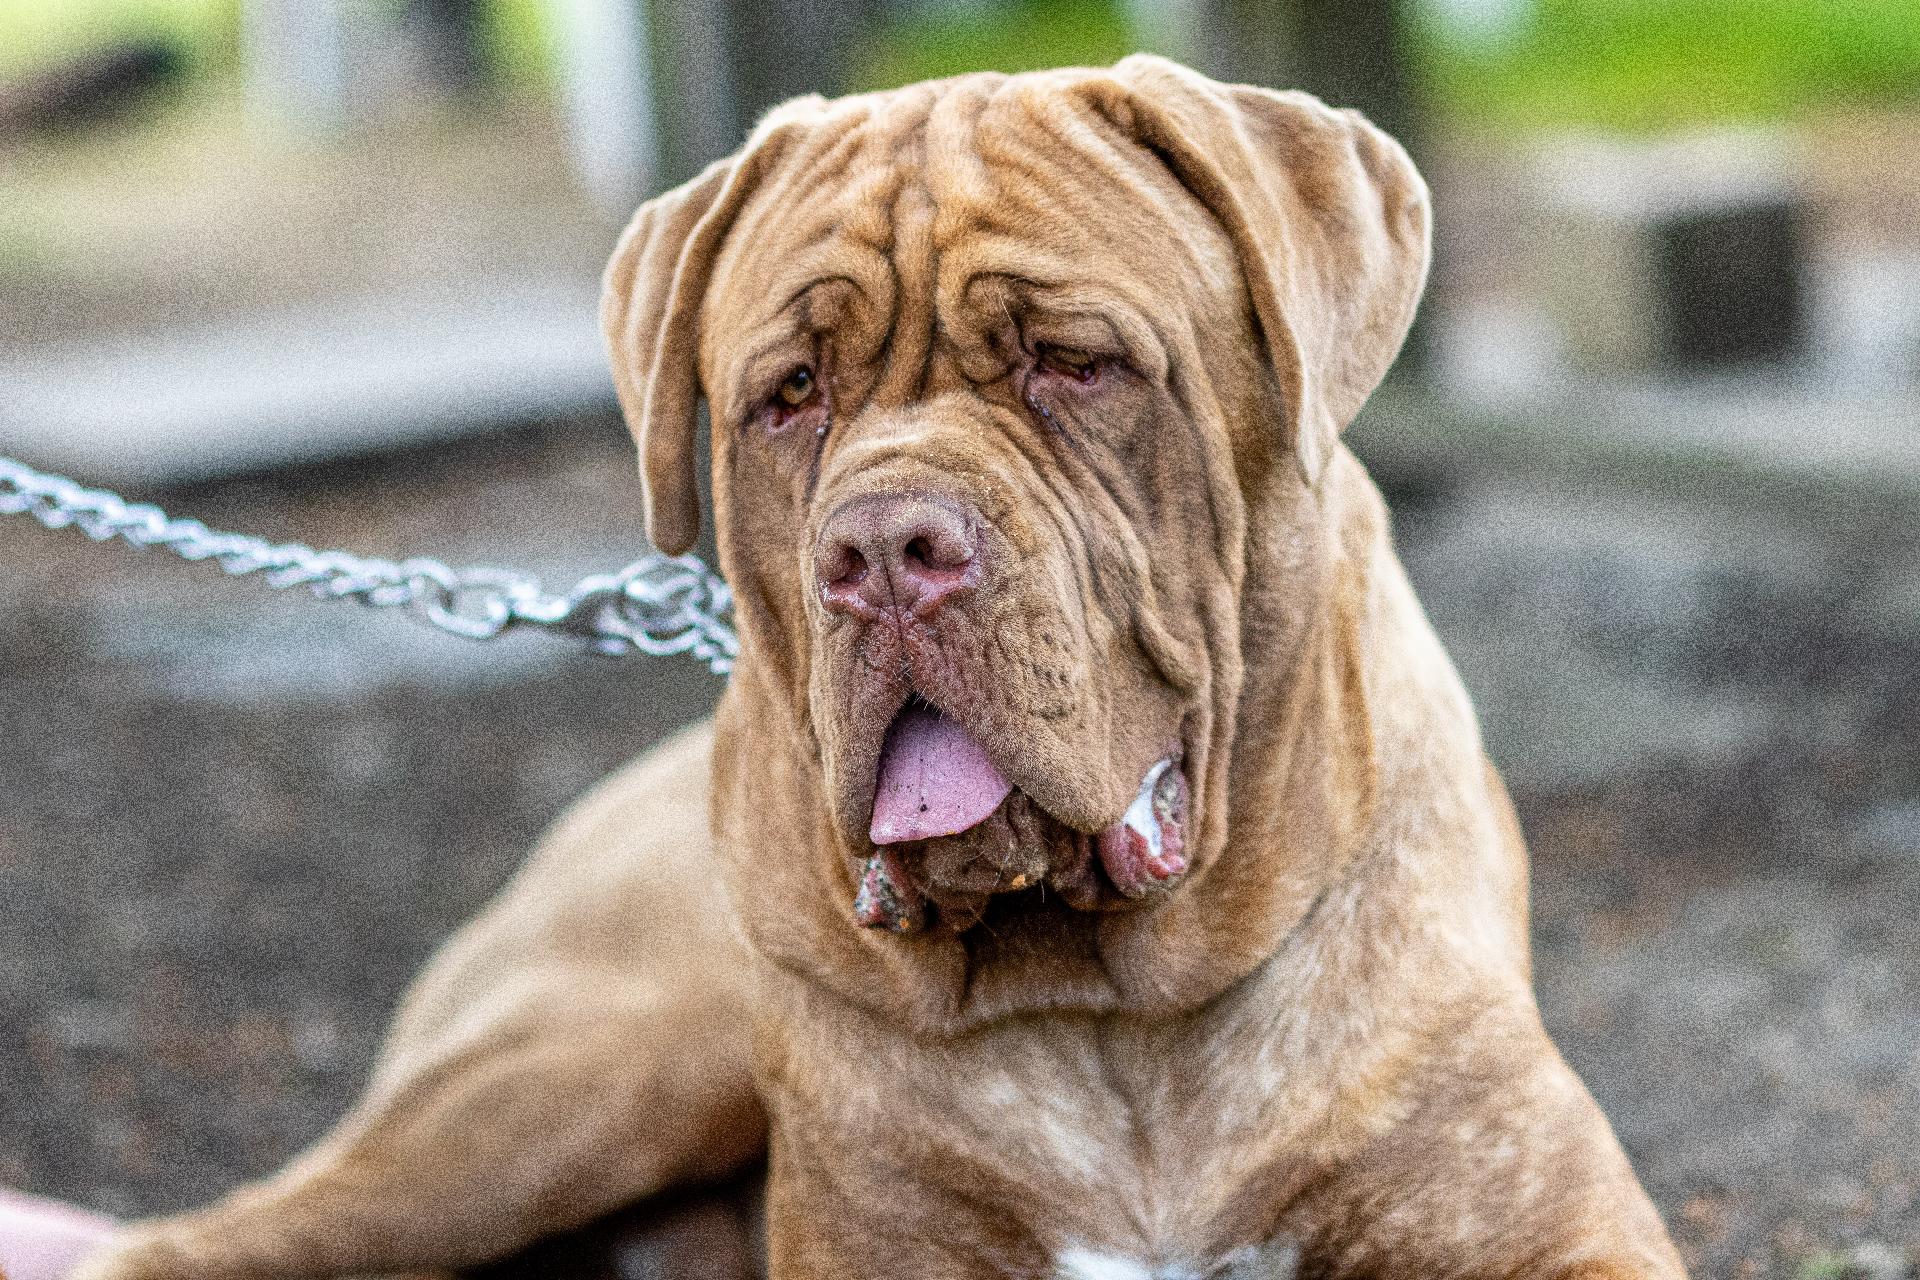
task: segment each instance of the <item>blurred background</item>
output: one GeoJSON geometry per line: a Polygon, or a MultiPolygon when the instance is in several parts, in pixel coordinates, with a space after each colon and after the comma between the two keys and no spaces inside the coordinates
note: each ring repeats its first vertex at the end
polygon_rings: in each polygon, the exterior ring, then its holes
{"type": "MultiPolygon", "coordinates": [[[[731,149],[765,106],[798,92],[873,88],[969,69],[1100,63],[1152,48],[1219,76],[1308,89],[1366,112],[1408,143],[1436,190],[1438,264],[1413,345],[1349,436],[1393,500],[1402,555],[1474,695],[1534,846],[1538,983],[1547,1024],[1608,1111],[1698,1275],[1895,1278],[1920,1255],[1920,457],[1920,7],[1907,0],[675,0],[0,0],[0,452],[233,528],[369,553],[508,563],[559,581],[624,564],[643,549],[631,448],[616,418],[594,318],[597,274],[633,205],[731,149]]],[[[436,943],[496,889],[542,826],[594,779],[710,705],[718,686],[687,662],[595,659],[538,636],[481,647],[339,605],[320,605],[12,519],[0,538],[0,1182],[127,1214],[182,1208],[276,1165],[323,1130],[357,1090],[394,997],[436,943]]]]}

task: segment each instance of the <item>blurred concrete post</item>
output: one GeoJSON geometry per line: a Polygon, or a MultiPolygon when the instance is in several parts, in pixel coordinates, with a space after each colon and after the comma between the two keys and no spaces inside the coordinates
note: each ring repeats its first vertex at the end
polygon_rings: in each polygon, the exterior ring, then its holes
{"type": "Polygon", "coordinates": [[[1205,13],[1205,34],[1196,43],[1205,69],[1219,79],[1310,91],[1336,106],[1357,108],[1418,155],[1421,129],[1417,111],[1407,15],[1410,0],[1194,0],[1205,13]]]}
{"type": "Polygon", "coordinates": [[[659,140],[664,182],[684,181],[713,160],[735,149],[762,114],[775,104],[806,92],[832,94],[844,91],[849,49],[884,6],[883,0],[718,0],[710,4],[689,4],[676,0],[650,0],[659,140]]]}
{"type": "Polygon", "coordinates": [[[584,184],[594,200],[615,217],[623,217],[651,192],[661,164],[655,127],[656,103],[652,89],[646,8],[633,0],[556,0],[553,11],[563,104],[570,148],[584,184]]]}
{"type": "Polygon", "coordinates": [[[718,3],[688,3],[684,0],[627,0],[646,7],[646,25],[650,39],[656,146],[659,162],[655,188],[673,185],[692,177],[713,160],[735,149],[743,139],[747,119],[740,108],[736,77],[730,57],[730,26],[725,6],[718,3]]]}
{"type": "Polygon", "coordinates": [[[1407,13],[1411,0],[1296,0],[1298,57],[1296,86],[1314,93],[1332,104],[1360,109],[1372,122],[1395,137],[1418,159],[1424,138],[1417,106],[1407,13]]]}
{"type": "Polygon", "coordinates": [[[887,7],[883,0],[728,0],[730,34],[742,119],[751,124],[769,108],[792,97],[815,92],[830,96],[845,91],[849,50],[887,7]]]}

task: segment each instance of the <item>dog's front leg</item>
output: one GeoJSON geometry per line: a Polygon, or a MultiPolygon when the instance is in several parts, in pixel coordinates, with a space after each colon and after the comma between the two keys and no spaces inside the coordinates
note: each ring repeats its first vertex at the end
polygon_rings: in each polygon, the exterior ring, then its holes
{"type": "Polygon", "coordinates": [[[573,1006],[565,1010],[613,1031],[582,1043],[582,1021],[530,1022],[512,1035],[514,1044],[451,1057],[389,1097],[373,1099],[329,1138],[277,1175],[196,1213],[141,1224],[77,1274],[87,1280],[255,1278],[376,1274],[470,1265],[493,1259],[551,1232],[573,1228],[667,1185],[720,1178],[758,1154],[762,1122],[742,1072],[729,1081],[723,1065],[685,1048],[713,1037],[707,1015],[633,1020],[633,1011],[573,1006]]]}
{"type": "Polygon", "coordinates": [[[696,729],[615,778],[578,806],[490,908],[446,945],[423,973],[401,1007],[366,1096],[335,1132],[279,1174],[200,1211],[138,1225],[76,1273],[85,1280],[261,1280],[421,1271],[482,1263],[676,1184],[720,1178],[754,1159],[764,1147],[765,1118],[750,1075],[747,960],[723,904],[714,900],[713,852],[705,820],[707,733],[696,729]]]}
{"type": "Polygon", "coordinates": [[[1598,1106],[1548,1040],[1529,1009],[1489,1014],[1453,1048],[1413,1116],[1350,1156],[1342,1173],[1298,1206],[1294,1219],[1308,1239],[1306,1273],[1373,1280],[1418,1280],[1437,1275],[1497,1275],[1519,1280],[1685,1280],[1684,1265],[1598,1106]]]}

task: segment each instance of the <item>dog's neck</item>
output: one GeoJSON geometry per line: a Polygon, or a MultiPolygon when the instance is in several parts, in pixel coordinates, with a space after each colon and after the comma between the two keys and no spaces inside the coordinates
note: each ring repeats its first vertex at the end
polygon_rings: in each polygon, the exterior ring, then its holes
{"type": "MultiPolygon", "coordinates": [[[[989,918],[965,934],[892,935],[856,928],[850,913],[855,888],[837,841],[819,765],[780,678],[748,658],[737,668],[717,718],[712,819],[736,912],[761,957],[907,1028],[950,1035],[1012,1014],[1050,1009],[1152,1016],[1177,1014],[1204,1005],[1274,955],[1328,893],[1353,873],[1379,836],[1386,809],[1423,805],[1435,789],[1483,785],[1482,760],[1429,760],[1424,743],[1474,741],[1471,711],[1390,547],[1384,504],[1362,469],[1344,451],[1315,501],[1330,530],[1323,559],[1287,582],[1267,585],[1253,555],[1239,626],[1246,673],[1221,719],[1231,744],[1211,786],[1193,871],[1164,901],[1125,913],[1078,913],[1056,903],[1043,917],[989,918]]],[[[1280,536],[1253,511],[1248,539],[1280,536]]]]}

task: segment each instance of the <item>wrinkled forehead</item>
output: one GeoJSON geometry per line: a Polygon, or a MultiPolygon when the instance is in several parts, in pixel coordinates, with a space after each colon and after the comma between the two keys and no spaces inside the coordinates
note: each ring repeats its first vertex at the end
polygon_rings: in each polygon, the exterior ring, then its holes
{"type": "Polygon", "coordinates": [[[844,282],[859,315],[842,319],[875,339],[920,311],[952,312],[967,307],[982,280],[1013,280],[1046,303],[1123,313],[1142,324],[1190,323],[1177,300],[1239,299],[1239,268],[1226,234],[1164,164],[1074,94],[1070,80],[977,76],[837,101],[788,145],[729,233],[706,300],[701,364],[711,372],[714,346],[757,328],[791,322],[821,282],[844,282]]]}

